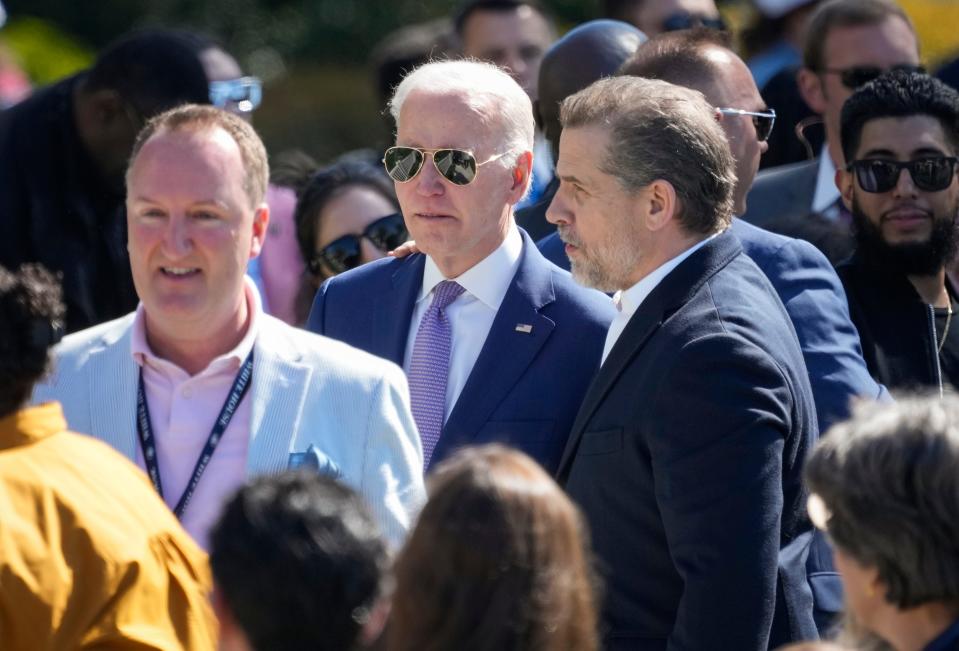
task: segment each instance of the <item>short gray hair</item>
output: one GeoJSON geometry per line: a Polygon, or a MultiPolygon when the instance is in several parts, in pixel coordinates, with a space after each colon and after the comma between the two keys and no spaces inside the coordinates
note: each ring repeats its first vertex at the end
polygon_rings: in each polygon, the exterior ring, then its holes
{"type": "Polygon", "coordinates": [[[884,599],[902,610],[930,602],[959,599],[959,398],[951,394],[942,399],[933,396],[905,398],[893,404],[864,403],[857,406],[851,419],[830,429],[814,450],[806,464],[805,473],[809,489],[823,501],[828,513],[826,525],[830,537],[841,550],[865,566],[875,568],[887,591],[884,599]]]}
{"type": "Polygon", "coordinates": [[[412,91],[423,90],[433,93],[460,93],[479,116],[488,123],[499,123],[505,131],[503,138],[508,148],[532,152],[535,128],[531,101],[523,89],[503,69],[488,63],[470,60],[433,61],[422,65],[410,72],[397,87],[389,104],[389,109],[397,125],[403,105],[412,91]]]}
{"type": "Polygon", "coordinates": [[[656,180],[665,180],[673,186],[680,200],[679,222],[688,233],[710,234],[728,227],[732,216],[734,187],[736,182],[733,159],[726,136],[715,117],[715,112],[701,93],[661,81],[621,76],[601,80],[566,99],[561,106],[560,120],[564,129],[597,126],[609,129],[610,141],[599,170],[614,177],[627,192],[636,193],[656,180]]]}

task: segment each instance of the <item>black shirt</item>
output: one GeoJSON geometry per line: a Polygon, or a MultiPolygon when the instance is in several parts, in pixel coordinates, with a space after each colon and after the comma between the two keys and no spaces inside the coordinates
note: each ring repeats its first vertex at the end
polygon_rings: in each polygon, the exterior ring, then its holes
{"type": "Polygon", "coordinates": [[[935,315],[937,342],[942,345],[939,354],[939,360],[944,382],[948,381],[954,389],[959,390],[959,305],[950,293],[953,314],[950,319],[947,308],[935,308],[935,315]],[[947,321],[949,326],[946,330],[947,321]]]}

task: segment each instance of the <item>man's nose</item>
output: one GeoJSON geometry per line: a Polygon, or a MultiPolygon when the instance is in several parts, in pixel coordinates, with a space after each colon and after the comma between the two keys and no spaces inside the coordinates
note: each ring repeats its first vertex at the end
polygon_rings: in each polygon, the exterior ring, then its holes
{"type": "Polygon", "coordinates": [[[571,219],[571,215],[567,209],[565,204],[559,192],[556,192],[548,207],[545,214],[547,221],[553,224],[570,223],[571,219]]]}
{"type": "Polygon", "coordinates": [[[431,154],[426,154],[421,170],[414,181],[417,185],[417,192],[422,195],[427,196],[433,196],[444,193],[444,182],[434,162],[431,154]]]}
{"type": "Polygon", "coordinates": [[[185,216],[174,215],[169,218],[165,229],[163,242],[165,255],[172,259],[176,259],[181,258],[189,254],[192,249],[192,234],[191,236],[188,220],[185,216]]]}
{"type": "Polygon", "coordinates": [[[894,188],[895,195],[900,197],[904,196],[915,197],[917,194],[917,189],[913,180],[911,173],[908,168],[903,168],[899,170],[896,184],[894,188]]]}

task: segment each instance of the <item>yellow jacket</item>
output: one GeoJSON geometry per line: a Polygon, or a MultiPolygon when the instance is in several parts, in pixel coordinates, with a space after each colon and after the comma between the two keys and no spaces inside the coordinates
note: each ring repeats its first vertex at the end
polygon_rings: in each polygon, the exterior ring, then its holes
{"type": "Polygon", "coordinates": [[[0,420],[0,647],[3,651],[80,649],[211,650],[216,647],[216,623],[208,601],[211,583],[206,557],[180,526],[140,469],[98,440],[68,432],[59,403],[48,403],[22,410],[0,420]]]}

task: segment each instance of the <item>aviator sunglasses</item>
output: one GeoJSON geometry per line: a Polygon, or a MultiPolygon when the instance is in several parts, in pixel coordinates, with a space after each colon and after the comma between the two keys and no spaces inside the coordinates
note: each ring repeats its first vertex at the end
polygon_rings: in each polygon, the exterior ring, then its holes
{"type": "Polygon", "coordinates": [[[414,179],[422,168],[427,155],[432,157],[433,163],[440,175],[452,184],[462,186],[469,185],[475,179],[478,168],[505,156],[509,151],[494,156],[483,162],[477,162],[473,154],[467,151],[455,149],[425,149],[402,146],[395,146],[386,150],[382,161],[389,176],[398,183],[405,183],[414,179]]]}
{"type": "Polygon", "coordinates": [[[888,71],[902,71],[912,73],[921,73],[925,72],[924,66],[911,65],[905,64],[903,65],[897,65],[887,69],[871,66],[859,66],[842,69],[821,68],[816,72],[838,75],[843,86],[850,90],[856,90],[867,83],[877,78],[888,71]]]}
{"type": "Polygon", "coordinates": [[[308,263],[309,270],[314,276],[322,275],[323,265],[335,275],[356,267],[361,263],[361,238],[366,238],[381,251],[386,252],[396,248],[409,238],[402,215],[397,212],[378,219],[368,225],[361,234],[346,234],[334,240],[315,253],[308,263]]]}
{"type": "Polygon", "coordinates": [[[776,115],[775,110],[770,108],[760,112],[731,108],[718,108],[720,114],[727,115],[750,116],[753,122],[758,140],[762,142],[766,141],[769,137],[774,127],[776,115]]]}
{"type": "Polygon", "coordinates": [[[861,189],[870,193],[881,193],[891,191],[897,184],[901,171],[907,168],[915,186],[922,191],[937,192],[946,189],[952,182],[956,164],[959,160],[955,157],[937,157],[913,160],[905,162],[873,159],[857,160],[847,165],[847,171],[854,172],[861,189]]]}

